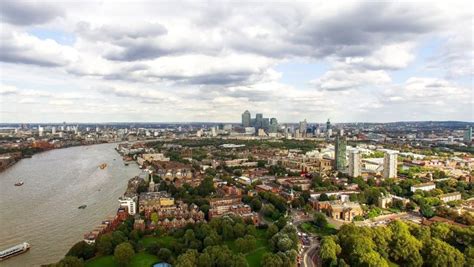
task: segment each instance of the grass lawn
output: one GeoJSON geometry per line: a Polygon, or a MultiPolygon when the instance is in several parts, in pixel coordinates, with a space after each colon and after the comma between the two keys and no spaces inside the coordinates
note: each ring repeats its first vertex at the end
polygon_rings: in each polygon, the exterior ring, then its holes
{"type": "Polygon", "coordinates": [[[110,256],[106,256],[96,257],[85,262],[85,266],[88,267],[114,267],[118,266],[112,255],[108,255],[110,256]]]}
{"type": "Polygon", "coordinates": [[[134,267],[147,267],[151,266],[159,261],[158,257],[154,255],[149,254],[145,252],[139,252],[133,257],[129,265],[127,266],[134,267]]]}
{"type": "Polygon", "coordinates": [[[249,267],[256,267],[261,266],[261,260],[263,256],[264,253],[269,252],[270,252],[269,248],[265,246],[261,246],[263,247],[259,247],[251,252],[247,253],[245,257],[249,265],[249,267]]]}
{"type": "MultiPolygon", "coordinates": [[[[145,252],[139,252],[133,257],[129,265],[126,266],[135,267],[147,267],[152,266],[152,264],[156,263],[159,261],[157,256],[149,254],[145,252]]],[[[113,259],[115,258],[112,255],[106,256],[97,257],[87,261],[85,264],[86,267],[117,267],[120,265],[113,259]]]]}
{"type": "Polygon", "coordinates": [[[311,233],[322,236],[331,235],[336,233],[337,232],[334,226],[330,224],[328,224],[325,228],[321,228],[314,225],[314,224],[310,222],[306,222],[300,225],[300,226],[303,231],[307,233],[311,233]]]}

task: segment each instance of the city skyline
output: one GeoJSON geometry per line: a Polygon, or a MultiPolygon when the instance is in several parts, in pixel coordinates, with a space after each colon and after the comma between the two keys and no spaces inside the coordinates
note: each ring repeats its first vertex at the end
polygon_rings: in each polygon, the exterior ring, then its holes
{"type": "Polygon", "coordinates": [[[254,117],[255,113],[269,114],[281,123],[297,123],[306,119],[308,123],[323,123],[329,118],[336,123],[420,121],[474,121],[472,78],[473,71],[472,26],[472,4],[466,1],[445,4],[440,2],[397,3],[347,2],[343,4],[317,3],[269,3],[265,4],[224,2],[192,3],[115,3],[111,1],[60,2],[2,1],[0,12],[0,123],[93,123],[148,122],[176,123],[191,122],[239,123],[243,111],[248,109],[254,117]]]}

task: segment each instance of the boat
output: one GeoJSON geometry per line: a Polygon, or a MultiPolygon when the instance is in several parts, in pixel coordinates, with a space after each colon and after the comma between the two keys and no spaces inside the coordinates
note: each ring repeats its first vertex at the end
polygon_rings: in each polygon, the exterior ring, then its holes
{"type": "Polygon", "coordinates": [[[14,184],[16,186],[21,186],[25,183],[22,181],[20,181],[14,184]]]}
{"type": "Polygon", "coordinates": [[[30,244],[26,242],[23,243],[9,248],[8,248],[4,250],[0,251],[0,261],[2,261],[8,258],[27,252],[30,248],[30,244]]]}
{"type": "Polygon", "coordinates": [[[130,164],[126,162],[125,161],[124,165],[127,166],[130,164]]]}
{"type": "Polygon", "coordinates": [[[105,163],[103,163],[100,165],[99,166],[100,169],[105,169],[107,166],[107,164],[105,163]]]}
{"type": "Polygon", "coordinates": [[[88,206],[86,205],[82,205],[77,208],[79,209],[84,209],[88,206]]]}

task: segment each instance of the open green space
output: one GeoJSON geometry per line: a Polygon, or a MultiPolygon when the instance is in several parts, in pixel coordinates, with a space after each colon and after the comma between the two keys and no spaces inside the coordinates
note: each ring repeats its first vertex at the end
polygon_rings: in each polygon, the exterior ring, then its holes
{"type": "Polygon", "coordinates": [[[315,234],[321,236],[331,235],[336,233],[337,231],[334,226],[335,225],[329,224],[326,227],[322,228],[315,225],[311,222],[305,222],[300,225],[300,227],[304,232],[309,233],[315,234]]]}
{"type": "MultiPolygon", "coordinates": [[[[154,255],[149,254],[145,252],[140,252],[135,254],[131,260],[128,266],[131,267],[147,267],[151,266],[159,261],[158,257],[154,255]]],[[[115,260],[113,255],[104,256],[96,257],[87,261],[85,264],[86,267],[119,267],[119,264],[115,260]]]]}

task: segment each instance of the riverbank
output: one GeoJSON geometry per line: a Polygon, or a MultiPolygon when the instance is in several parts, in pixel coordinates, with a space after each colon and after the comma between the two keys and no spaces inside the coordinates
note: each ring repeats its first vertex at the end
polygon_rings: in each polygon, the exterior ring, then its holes
{"type": "Polygon", "coordinates": [[[124,194],[129,178],[138,175],[140,171],[137,165],[133,163],[126,167],[121,158],[115,150],[115,144],[103,144],[71,147],[67,148],[50,150],[43,153],[36,154],[31,158],[25,158],[0,174],[0,225],[0,240],[1,248],[24,242],[29,242],[33,246],[29,252],[2,262],[2,266],[38,266],[60,260],[72,245],[82,239],[84,234],[99,223],[109,215],[115,214],[118,204],[117,199],[124,194]],[[18,188],[12,185],[21,178],[26,184],[18,188]],[[97,166],[101,163],[106,163],[108,167],[102,170],[97,166]],[[77,209],[82,205],[87,205],[86,209],[77,209]]]}
{"type": "Polygon", "coordinates": [[[25,149],[14,150],[4,153],[0,153],[0,173],[6,170],[14,165],[24,159],[33,157],[35,155],[53,150],[62,149],[81,146],[89,146],[103,144],[111,144],[111,143],[115,144],[121,142],[98,142],[96,143],[90,143],[72,144],[64,145],[66,146],[47,148],[43,149],[35,150],[31,148],[27,148],[30,153],[24,153],[25,149]],[[11,160],[7,159],[1,159],[6,156],[11,156],[12,158],[11,160]],[[3,160],[8,162],[4,164],[3,160]],[[18,152],[20,155],[18,156],[18,152]]]}

